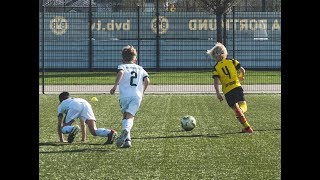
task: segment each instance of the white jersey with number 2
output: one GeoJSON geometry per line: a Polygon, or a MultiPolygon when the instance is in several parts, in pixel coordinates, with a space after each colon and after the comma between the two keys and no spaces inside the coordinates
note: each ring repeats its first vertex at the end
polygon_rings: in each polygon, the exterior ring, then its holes
{"type": "Polygon", "coordinates": [[[148,77],[148,73],[140,66],[136,64],[122,64],[118,66],[118,71],[123,70],[124,72],[122,79],[119,82],[119,94],[120,98],[129,97],[133,97],[137,96],[141,98],[142,98],[143,92],[143,81],[145,77],[148,77]]]}

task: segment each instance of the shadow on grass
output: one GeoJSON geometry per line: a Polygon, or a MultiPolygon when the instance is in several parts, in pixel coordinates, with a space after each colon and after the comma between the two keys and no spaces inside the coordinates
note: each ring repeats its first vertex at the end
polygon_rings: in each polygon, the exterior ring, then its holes
{"type": "Polygon", "coordinates": [[[40,141],[39,146],[62,146],[69,145],[71,144],[64,143],[50,142],[41,142],[40,141]]]}
{"type": "Polygon", "coordinates": [[[150,137],[152,136],[143,137],[131,138],[134,139],[154,139],[169,138],[183,138],[187,137],[185,138],[200,137],[218,137],[220,136],[213,134],[215,135],[206,134],[208,135],[198,135],[192,134],[194,135],[185,135],[169,136],[160,136],[150,137]]]}
{"type": "Polygon", "coordinates": [[[43,154],[47,154],[62,153],[72,153],[87,152],[109,152],[112,150],[106,149],[97,149],[85,148],[83,149],[78,149],[70,150],[54,151],[42,151],[41,153],[41,151],[38,153],[43,154]]]}
{"type": "Polygon", "coordinates": [[[53,142],[41,142],[40,141],[39,146],[59,146],[74,145],[90,145],[101,146],[105,146],[107,145],[100,144],[88,143],[74,142],[70,144],[71,143],[67,143],[53,142]]]}
{"type": "MultiPolygon", "coordinates": [[[[163,139],[170,138],[190,138],[197,137],[214,138],[218,138],[223,136],[224,135],[241,134],[245,134],[245,133],[238,131],[240,132],[228,132],[212,134],[195,134],[185,135],[167,136],[149,136],[143,137],[131,138],[134,139],[158,139],[165,138],[163,139]]],[[[268,129],[270,130],[264,129],[255,129],[253,133],[254,134],[256,132],[261,132],[276,131],[280,131],[282,130],[277,128],[275,129],[268,129]]],[[[178,131],[170,131],[173,132],[185,132],[184,130],[180,130],[178,131]]],[[[187,133],[190,132],[192,131],[187,131],[187,133]]]]}
{"type": "Polygon", "coordinates": [[[70,144],[70,143],[51,142],[40,142],[39,144],[39,148],[41,146],[75,146],[92,145],[102,147],[101,149],[93,148],[86,148],[78,149],[66,150],[48,151],[41,151],[38,153],[42,154],[59,153],[63,153],[86,152],[109,152],[112,150],[108,149],[103,149],[106,147],[111,145],[96,144],[90,143],[86,143],[74,142],[70,144]]]}
{"type": "Polygon", "coordinates": [[[261,132],[266,131],[281,131],[281,128],[277,128],[273,129],[254,129],[254,132],[259,131],[261,132]]]}

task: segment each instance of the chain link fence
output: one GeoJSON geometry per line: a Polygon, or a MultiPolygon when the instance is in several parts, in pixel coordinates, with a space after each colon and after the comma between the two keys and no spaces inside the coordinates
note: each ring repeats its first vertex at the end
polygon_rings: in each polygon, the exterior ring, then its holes
{"type": "MultiPolygon", "coordinates": [[[[202,92],[197,86],[202,87],[211,93],[212,82],[211,73],[214,63],[206,54],[206,50],[211,48],[217,40],[217,19],[215,14],[207,11],[203,8],[192,8],[188,6],[177,5],[173,7],[165,4],[144,3],[138,4],[133,1],[89,1],[59,0],[61,1],[43,1],[39,14],[40,40],[39,63],[40,83],[39,92],[45,93],[56,92],[70,88],[75,92],[104,92],[106,88],[98,88],[99,85],[106,86],[113,84],[116,66],[121,62],[121,50],[123,46],[130,44],[136,47],[138,52],[138,64],[144,67],[156,78],[154,82],[154,92],[174,92],[176,87],[183,85],[190,86],[180,92],[202,92]],[[160,88],[162,84],[173,88],[160,88]],[[186,78],[174,78],[177,76],[183,76],[186,78]],[[190,89],[191,85],[197,85],[190,89]]],[[[280,91],[281,47],[281,12],[275,11],[262,11],[258,8],[250,7],[234,6],[224,13],[222,17],[222,40],[228,49],[229,57],[237,59],[248,71],[252,80],[243,83],[250,85],[272,84],[265,91],[280,91]]],[[[260,87],[255,86],[259,92],[263,92],[260,87]]]]}

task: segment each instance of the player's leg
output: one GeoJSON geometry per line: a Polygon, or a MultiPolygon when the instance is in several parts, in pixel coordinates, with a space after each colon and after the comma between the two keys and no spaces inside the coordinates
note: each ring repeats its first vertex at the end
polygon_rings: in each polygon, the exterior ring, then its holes
{"type": "Polygon", "coordinates": [[[106,128],[97,128],[96,124],[96,120],[90,119],[89,119],[85,121],[88,127],[89,131],[93,136],[106,137],[108,137],[105,139],[107,139],[105,143],[103,144],[112,144],[116,137],[117,133],[115,130],[106,128]]]}
{"type": "Polygon", "coordinates": [[[89,103],[84,103],[84,108],[82,112],[81,113],[81,119],[85,120],[86,124],[88,125],[89,131],[93,136],[106,137],[107,137],[106,143],[104,144],[112,144],[117,134],[115,130],[104,128],[97,128],[96,123],[96,119],[91,106],[89,103]]]}
{"type": "Polygon", "coordinates": [[[133,126],[134,122],[134,115],[130,114],[132,113],[127,113],[126,118],[128,120],[123,123],[123,127],[128,130],[127,138],[126,138],[124,143],[122,147],[124,148],[128,148],[131,147],[131,130],[133,126]]]}
{"type": "Polygon", "coordinates": [[[236,117],[243,126],[244,127],[242,131],[243,132],[245,132],[252,133],[253,131],[244,114],[238,104],[239,103],[235,103],[235,106],[234,104],[233,109],[236,115],[236,117]]]}
{"type": "Polygon", "coordinates": [[[247,105],[246,101],[239,101],[238,104],[243,113],[245,113],[247,110],[247,105]]]}
{"type": "Polygon", "coordinates": [[[78,125],[72,125],[75,120],[72,120],[70,121],[67,123],[66,122],[62,128],[62,133],[64,134],[68,134],[72,132],[73,131],[75,131],[75,129],[78,129],[74,127],[78,125]]]}
{"type": "Polygon", "coordinates": [[[121,133],[116,143],[117,147],[122,147],[128,135],[128,130],[124,127],[129,125],[127,124],[131,124],[129,123],[128,122],[127,116],[126,112],[129,106],[130,100],[130,98],[121,98],[119,102],[120,104],[120,109],[123,114],[121,129],[121,133]]]}
{"type": "Polygon", "coordinates": [[[242,108],[246,111],[247,111],[247,107],[245,102],[243,91],[243,89],[241,88],[236,88],[225,94],[225,98],[228,104],[233,110],[237,119],[243,126],[242,132],[245,132],[252,133],[253,131],[244,114],[244,112],[240,107],[238,103],[239,102],[241,102],[242,106],[242,108]]]}
{"type": "Polygon", "coordinates": [[[117,141],[117,146],[120,147],[125,147],[123,146],[127,139],[132,137],[130,137],[130,132],[133,126],[133,123],[134,117],[131,113],[127,112],[125,112],[123,113],[122,128],[121,133],[117,141]]]}
{"type": "Polygon", "coordinates": [[[118,139],[117,142],[117,146],[119,147],[128,148],[126,147],[131,147],[131,130],[133,126],[134,122],[134,117],[140,106],[141,102],[141,98],[135,97],[131,97],[133,98],[125,98],[121,100],[120,99],[121,106],[121,110],[123,113],[122,127],[121,134],[118,139]]]}
{"type": "Polygon", "coordinates": [[[65,125],[62,129],[62,133],[65,134],[69,134],[67,140],[70,144],[71,143],[73,142],[75,137],[80,130],[80,127],[77,125],[72,125],[75,120],[75,119],[79,117],[80,112],[78,108],[71,108],[66,115],[65,120],[65,125]]]}
{"type": "MultiPolygon", "coordinates": [[[[244,97],[243,93],[244,92],[240,93],[240,101],[237,102],[239,103],[237,103],[243,114],[246,112],[247,112],[247,104],[245,100],[244,101],[244,97]]],[[[246,123],[244,123],[244,129],[243,127],[242,132],[252,133],[253,131],[252,127],[249,124],[247,120],[246,119],[246,123]]],[[[244,114],[243,116],[245,117],[244,114]]]]}

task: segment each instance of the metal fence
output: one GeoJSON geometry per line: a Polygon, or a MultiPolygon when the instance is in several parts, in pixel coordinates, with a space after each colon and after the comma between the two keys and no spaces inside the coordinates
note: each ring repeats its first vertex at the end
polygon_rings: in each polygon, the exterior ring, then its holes
{"type": "MultiPolygon", "coordinates": [[[[39,62],[40,84],[39,91],[44,93],[65,90],[74,85],[96,85],[101,83],[89,79],[99,77],[105,72],[115,71],[116,67],[121,61],[121,48],[129,43],[138,49],[138,63],[150,72],[177,71],[210,71],[215,63],[206,55],[206,50],[211,48],[217,40],[216,15],[205,11],[179,11],[171,12],[162,8],[148,9],[137,6],[125,11],[114,11],[88,4],[88,7],[74,7],[68,10],[64,7],[43,6],[39,14],[40,40],[39,62]],[[70,81],[66,81],[71,72],[82,72],[82,76],[77,76],[76,81],[71,77],[70,81]]],[[[229,57],[238,59],[245,68],[253,72],[258,71],[261,78],[253,84],[264,84],[265,79],[275,79],[270,84],[279,84],[274,89],[279,90],[281,59],[281,12],[238,11],[234,6],[223,17],[223,42],[228,49],[229,57]],[[278,71],[277,75],[268,71],[278,71]]],[[[72,87],[75,92],[102,92],[101,88],[89,88],[90,90],[72,87]]],[[[182,82],[174,82],[168,85],[181,84],[191,84],[182,82]]],[[[173,89],[159,90],[160,91],[169,92],[173,89]]],[[[167,84],[160,81],[159,85],[167,84]]],[[[167,80],[172,82],[169,75],[167,80]]],[[[213,85],[207,85],[203,87],[210,87],[213,85]]]]}

